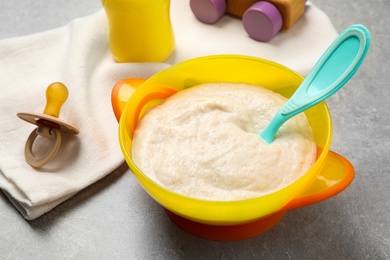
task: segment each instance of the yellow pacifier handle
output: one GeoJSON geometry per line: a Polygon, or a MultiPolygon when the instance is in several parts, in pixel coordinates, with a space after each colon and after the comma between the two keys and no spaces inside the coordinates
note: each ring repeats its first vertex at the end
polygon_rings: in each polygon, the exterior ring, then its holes
{"type": "Polygon", "coordinates": [[[43,113],[49,115],[59,118],[60,110],[63,104],[64,104],[68,97],[68,91],[65,85],[59,82],[55,82],[48,86],[47,90],[46,91],[46,96],[47,102],[43,113]]]}

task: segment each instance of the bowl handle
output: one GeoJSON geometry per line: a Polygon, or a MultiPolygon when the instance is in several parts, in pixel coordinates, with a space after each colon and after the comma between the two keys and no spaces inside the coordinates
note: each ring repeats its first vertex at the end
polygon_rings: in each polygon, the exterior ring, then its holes
{"type": "Polygon", "coordinates": [[[320,202],[336,195],[342,191],[349,186],[352,181],[354,177],[354,169],[351,163],[346,159],[340,155],[332,151],[329,151],[325,160],[325,163],[323,168],[311,186],[301,195],[291,201],[280,210],[286,210],[298,208],[314,204],[320,202]]]}
{"type": "Polygon", "coordinates": [[[118,122],[127,102],[136,89],[145,82],[145,79],[139,78],[125,78],[125,79],[118,81],[114,86],[111,92],[111,102],[113,110],[113,111],[118,122]]]}
{"type": "MultiPolygon", "coordinates": [[[[143,84],[147,80],[139,78],[126,78],[121,80],[115,84],[111,92],[111,101],[113,110],[118,123],[127,103],[133,95],[137,88],[143,84]]],[[[157,89],[147,88],[147,90],[139,93],[136,95],[139,102],[139,106],[138,109],[140,110],[146,103],[155,99],[164,99],[170,96],[179,90],[167,86],[159,85],[157,89]]]]}

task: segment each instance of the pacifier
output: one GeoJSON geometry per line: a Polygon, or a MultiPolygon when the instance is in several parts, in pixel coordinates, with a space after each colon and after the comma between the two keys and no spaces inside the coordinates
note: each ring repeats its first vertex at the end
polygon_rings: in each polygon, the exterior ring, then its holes
{"type": "Polygon", "coordinates": [[[40,167],[50,162],[55,156],[60,148],[61,140],[61,134],[78,134],[79,130],[75,127],[62,120],[59,119],[60,110],[62,106],[67,99],[68,95],[68,91],[65,85],[59,82],[56,82],[49,85],[46,91],[46,105],[43,114],[39,113],[17,113],[17,116],[23,120],[38,126],[37,128],[32,131],[27,140],[25,145],[24,152],[26,162],[33,167],[36,168],[40,167]],[[33,151],[33,144],[38,136],[45,138],[51,139],[52,145],[51,149],[41,156],[34,155],[33,151]]]}

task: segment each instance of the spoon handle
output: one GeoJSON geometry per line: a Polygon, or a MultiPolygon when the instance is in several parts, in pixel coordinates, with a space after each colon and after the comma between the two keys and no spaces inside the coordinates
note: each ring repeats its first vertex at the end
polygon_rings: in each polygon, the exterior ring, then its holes
{"type": "Polygon", "coordinates": [[[370,37],[367,29],[361,25],[353,25],[342,32],[339,36],[328,48],[315,65],[303,82],[299,88],[281,110],[282,115],[294,114],[295,115],[315,105],[331,96],[341,88],[355,74],[363,60],[368,50],[370,37]]]}
{"type": "Polygon", "coordinates": [[[367,53],[370,43],[370,35],[367,29],[361,25],[354,25],[349,27],[341,33],[322,55],[308,75],[290,99],[278,112],[267,127],[259,134],[266,142],[271,143],[280,126],[287,120],[326,99],[339,90],[355,74],[365,57],[367,53]]]}

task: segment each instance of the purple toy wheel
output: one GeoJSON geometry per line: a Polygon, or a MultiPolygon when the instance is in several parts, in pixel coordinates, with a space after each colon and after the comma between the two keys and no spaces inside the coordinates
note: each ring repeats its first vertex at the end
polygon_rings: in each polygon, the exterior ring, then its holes
{"type": "Polygon", "coordinates": [[[260,1],[253,4],[244,14],[242,19],[244,27],[249,36],[254,39],[258,41],[266,42],[272,39],[280,30],[282,26],[283,19],[278,9],[272,4],[264,1],[260,1]]]}
{"type": "Polygon", "coordinates": [[[190,0],[190,6],[192,11],[197,19],[204,23],[211,24],[215,23],[226,11],[226,0],[190,0]]]}

